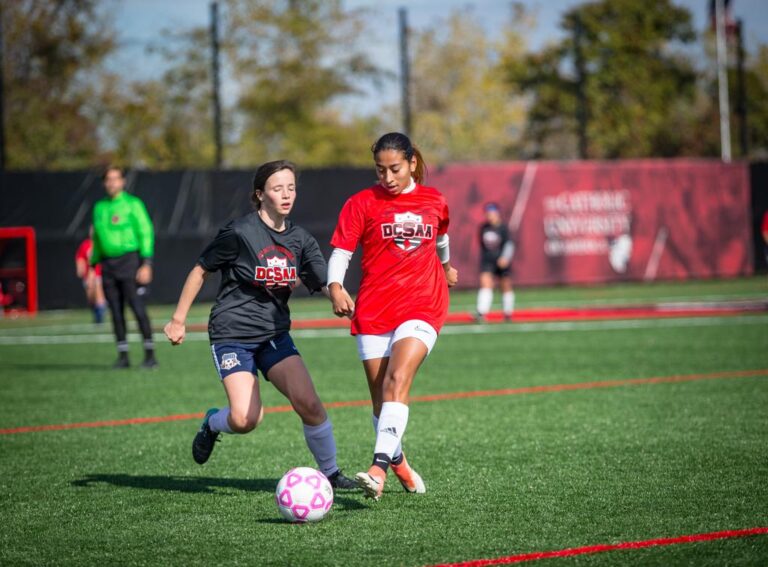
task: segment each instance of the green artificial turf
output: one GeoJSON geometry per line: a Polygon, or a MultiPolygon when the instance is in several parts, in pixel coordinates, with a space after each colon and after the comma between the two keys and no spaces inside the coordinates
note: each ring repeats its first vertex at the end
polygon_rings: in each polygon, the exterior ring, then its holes
{"type": "MultiPolygon", "coordinates": [[[[267,413],[263,424],[249,436],[227,436],[202,468],[192,461],[189,448],[199,420],[0,434],[0,565],[426,565],[501,557],[534,552],[768,526],[768,314],[715,318],[448,327],[417,376],[412,392],[413,397],[596,382],[593,387],[412,402],[405,444],[409,459],[426,480],[427,495],[406,495],[391,476],[381,502],[370,502],[357,493],[338,493],[330,516],[316,525],[292,525],[281,521],[272,496],[279,477],[292,466],[312,466],[297,417],[291,412],[267,413]],[[606,385],[599,382],[674,376],[695,377],[688,381],[606,385]],[[749,377],[737,371],[760,371],[749,377]]],[[[158,344],[159,372],[110,371],[115,348],[110,341],[67,344],[0,344],[0,429],[198,413],[225,402],[205,340],[191,340],[180,347],[158,344]]],[[[768,561],[768,534],[748,537],[535,561],[534,565],[765,565],[768,561]]],[[[337,330],[294,334],[324,402],[364,400],[367,390],[353,340],[337,330]]],[[[349,474],[368,468],[374,443],[369,407],[331,408],[341,465],[349,474]]],[[[604,288],[603,296],[645,301],[650,298],[759,295],[766,282],[755,278],[726,284],[604,288]]],[[[68,336],[67,325],[85,325],[86,313],[44,314],[32,323],[2,321],[0,337],[34,336],[68,336]]],[[[574,305],[587,299],[586,288],[519,291],[521,303],[574,305]]],[[[268,384],[262,384],[266,407],[283,406],[287,402],[268,384]]],[[[299,308],[314,312],[320,304],[310,301],[299,308]]],[[[471,293],[457,296],[470,304],[471,293]]]]}

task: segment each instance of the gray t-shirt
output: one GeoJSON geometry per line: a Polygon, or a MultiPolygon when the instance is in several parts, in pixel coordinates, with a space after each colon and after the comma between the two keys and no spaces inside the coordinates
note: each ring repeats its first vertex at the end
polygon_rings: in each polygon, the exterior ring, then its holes
{"type": "Polygon", "coordinates": [[[287,304],[293,289],[300,279],[311,292],[319,291],[327,282],[327,264],[315,239],[304,229],[286,221],[286,229],[280,233],[266,225],[256,212],[234,220],[224,227],[202,253],[198,261],[199,265],[208,272],[221,271],[221,281],[215,303],[211,310],[208,329],[211,343],[235,342],[260,343],[290,329],[290,312],[287,304]]]}

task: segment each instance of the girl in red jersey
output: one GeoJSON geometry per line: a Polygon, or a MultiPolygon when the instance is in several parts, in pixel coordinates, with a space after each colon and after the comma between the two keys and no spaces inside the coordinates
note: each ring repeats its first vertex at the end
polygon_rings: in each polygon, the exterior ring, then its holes
{"type": "Polygon", "coordinates": [[[101,264],[91,266],[90,261],[92,250],[93,227],[90,226],[88,237],[81,242],[76,252],[75,257],[76,274],[82,281],[88,303],[93,312],[95,324],[102,324],[107,307],[102,284],[101,264]]]}
{"type": "Polygon", "coordinates": [[[409,391],[417,371],[433,347],[448,312],[448,287],[457,284],[457,272],[450,264],[447,232],[449,217],[446,201],[438,190],[422,185],[425,169],[423,158],[406,135],[391,132],[382,137],[371,147],[379,183],[352,196],[343,207],[331,242],[334,247],[329,263],[328,286],[335,314],[352,318],[352,334],[357,337],[358,350],[367,378],[373,406],[373,420],[376,436],[373,464],[367,472],[358,473],[355,478],[368,497],[378,500],[382,493],[387,471],[390,466],[405,490],[412,493],[422,493],[426,491],[422,478],[408,465],[400,443],[407,425],[409,391]],[[362,247],[362,277],[356,305],[343,287],[343,281],[351,256],[359,243],[362,247]]]}

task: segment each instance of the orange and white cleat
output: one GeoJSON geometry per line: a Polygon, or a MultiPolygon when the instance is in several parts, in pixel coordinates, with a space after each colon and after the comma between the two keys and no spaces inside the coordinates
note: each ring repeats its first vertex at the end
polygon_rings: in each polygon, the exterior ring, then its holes
{"type": "Polygon", "coordinates": [[[375,465],[370,467],[367,472],[360,472],[354,475],[359,487],[364,491],[366,497],[378,501],[382,494],[386,477],[385,471],[381,468],[375,465]]]}
{"type": "Polygon", "coordinates": [[[426,492],[426,487],[421,477],[408,463],[403,453],[403,461],[399,464],[391,464],[391,468],[405,490],[410,493],[417,493],[422,494],[426,492]]]}

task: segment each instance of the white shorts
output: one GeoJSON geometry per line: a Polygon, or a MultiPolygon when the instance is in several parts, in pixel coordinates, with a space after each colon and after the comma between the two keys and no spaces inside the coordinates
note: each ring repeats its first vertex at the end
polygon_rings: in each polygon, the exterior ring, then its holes
{"type": "Polygon", "coordinates": [[[429,324],[422,320],[413,319],[400,324],[394,331],[378,335],[362,334],[356,336],[360,360],[390,357],[392,345],[400,339],[411,337],[421,340],[427,348],[429,354],[434,346],[437,339],[437,331],[429,324]]]}

